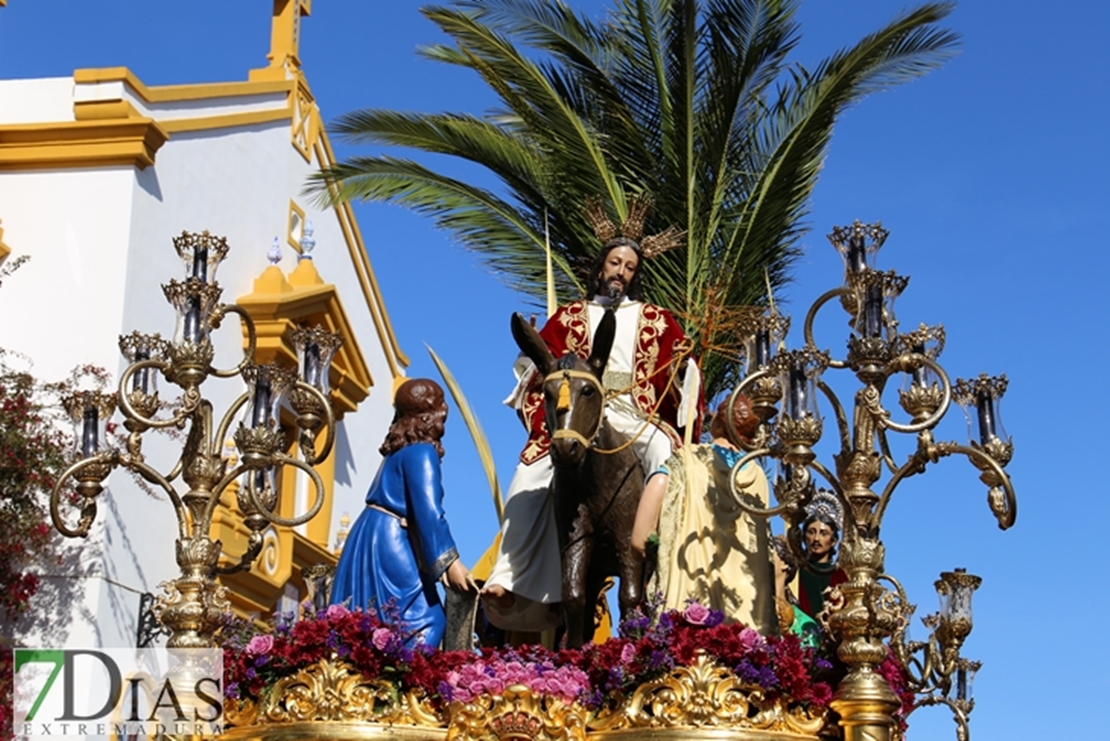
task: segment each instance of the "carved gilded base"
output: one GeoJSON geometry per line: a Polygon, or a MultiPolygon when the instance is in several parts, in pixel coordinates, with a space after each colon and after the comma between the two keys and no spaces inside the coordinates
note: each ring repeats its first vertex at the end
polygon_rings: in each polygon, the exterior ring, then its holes
{"type": "Polygon", "coordinates": [[[301,722],[263,725],[254,725],[231,728],[217,738],[223,741],[305,741],[314,740],[345,741],[442,741],[446,735],[446,729],[362,722],[318,721],[301,722]]]}
{"type": "Polygon", "coordinates": [[[806,711],[780,698],[769,699],[760,687],[744,683],[734,674],[701,654],[692,666],[676,668],[665,677],[642,685],[617,708],[594,715],[580,705],[534,694],[526,686],[514,685],[502,693],[448,706],[446,722],[423,700],[413,695],[397,697],[388,683],[361,676],[344,663],[322,661],[275,684],[262,702],[227,703],[224,719],[232,726],[220,739],[271,741],[314,739],[393,741],[620,741],[650,737],[656,741],[812,741],[836,729],[828,727],[827,713],[806,711]]]}
{"type": "Polygon", "coordinates": [[[501,695],[480,697],[467,704],[457,703],[450,707],[450,718],[447,735],[448,741],[585,741],[587,711],[576,703],[567,704],[555,698],[536,696],[526,686],[514,685],[505,689],[501,695]]]}
{"type": "Polygon", "coordinates": [[[629,739],[649,736],[653,739],[679,738],[688,739],[762,741],[773,739],[814,739],[826,727],[827,719],[825,712],[812,713],[797,707],[791,708],[783,699],[768,699],[760,687],[744,683],[732,672],[715,664],[706,655],[700,655],[692,666],[676,668],[667,676],[640,686],[625,703],[614,711],[600,714],[589,722],[589,739],[629,739]]]}
{"type": "Polygon", "coordinates": [[[425,701],[411,693],[397,698],[393,685],[388,682],[366,678],[342,661],[320,661],[305,669],[278,681],[260,702],[228,702],[225,706],[225,721],[234,727],[224,734],[223,738],[309,738],[313,736],[283,734],[310,733],[312,728],[329,729],[351,735],[332,736],[321,734],[316,738],[379,738],[384,729],[394,734],[403,732],[405,739],[442,739],[446,732],[442,721],[425,701]],[[358,735],[365,732],[372,736],[358,735]]]}

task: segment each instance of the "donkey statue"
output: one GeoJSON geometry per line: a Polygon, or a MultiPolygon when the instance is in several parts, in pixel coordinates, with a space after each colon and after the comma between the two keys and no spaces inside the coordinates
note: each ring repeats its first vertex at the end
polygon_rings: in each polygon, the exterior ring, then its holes
{"type": "Polygon", "coordinates": [[[588,361],[571,354],[556,359],[534,327],[518,313],[512,317],[512,333],[518,345],[543,374],[547,430],[552,437],[551,456],[555,471],[551,487],[559,539],[562,573],[562,608],[567,647],[576,648],[593,638],[596,604],[607,576],[619,576],[619,603],[622,616],[641,602],[643,561],[631,548],[630,536],[644,482],[641,464],[625,436],[610,427],[604,415],[606,397],[602,377],[615,336],[616,318],[608,311],[595,332],[588,361]]]}

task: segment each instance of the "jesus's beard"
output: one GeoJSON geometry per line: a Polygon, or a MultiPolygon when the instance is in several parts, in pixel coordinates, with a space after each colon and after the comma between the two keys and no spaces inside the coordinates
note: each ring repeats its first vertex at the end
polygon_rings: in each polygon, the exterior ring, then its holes
{"type": "Polygon", "coordinates": [[[605,296],[612,301],[617,302],[621,301],[625,297],[627,290],[627,285],[619,278],[613,278],[605,283],[605,296]]]}

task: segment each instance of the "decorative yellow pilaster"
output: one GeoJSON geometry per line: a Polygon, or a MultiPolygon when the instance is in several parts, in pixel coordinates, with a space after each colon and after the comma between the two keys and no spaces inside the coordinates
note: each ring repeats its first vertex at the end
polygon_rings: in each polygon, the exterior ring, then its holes
{"type": "MultiPolygon", "coordinates": [[[[11,252],[11,248],[3,242],[3,233],[4,231],[2,226],[0,226],[0,265],[2,265],[11,252]]],[[[0,6],[4,3],[0,2],[0,6]]]]}

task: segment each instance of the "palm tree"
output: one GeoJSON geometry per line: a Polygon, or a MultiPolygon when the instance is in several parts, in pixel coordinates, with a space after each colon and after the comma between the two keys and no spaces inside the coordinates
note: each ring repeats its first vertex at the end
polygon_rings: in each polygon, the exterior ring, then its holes
{"type": "Polygon", "coordinates": [[[385,156],[355,157],[318,174],[312,186],[333,202],[359,199],[397,203],[427,214],[483,259],[505,282],[542,302],[546,289],[545,245],[549,243],[560,301],[582,296],[587,270],[599,245],[581,211],[588,198],[599,198],[618,225],[626,218],[635,197],[653,200],[644,233],[651,234],[672,225],[687,231],[685,246],[655,259],[646,267],[646,298],[677,313],[699,350],[709,398],[736,382],[740,307],[767,303],[769,293],[786,283],[803,234],[808,206],[838,114],[867,95],[926,74],[954,52],[957,35],[936,25],[952,6],[929,3],[904,13],[888,25],[809,69],[787,59],[799,40],[796,0],[616,0],[606,20],[595,23],[559,0],[459,0],[448,6],[422,9],[455,43],[422,49],[432,60],[473,69],[500,98],[500,106],[484,115],[361,110],[341,117],[332,130],[348,142],[393,146],[451,156],[482,165],[501,180],[498,192],[441,174],[413,160],[385,156]]]}

